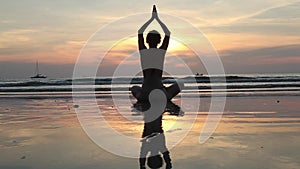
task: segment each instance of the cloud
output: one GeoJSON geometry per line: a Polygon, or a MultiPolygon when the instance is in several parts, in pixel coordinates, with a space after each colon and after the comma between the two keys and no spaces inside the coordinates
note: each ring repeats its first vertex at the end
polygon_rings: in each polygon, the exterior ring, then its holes
{"type": "Polygon", "coordinates": [[[230,22],[216,26],[210,26],[204,27],[205,30],[213,32],[236,33],[247,33],[269,35],[273,35],[294,36],[300,34],[299,25],[300,27],[300,2],[296,2],[294,3],[288,3],[270,7],[253,13],[232,19],[232,22],[230,22]]]}
{"type": "Polygon", "coordinates": [[[222,51],[219,52],[224,65],[226,70],[230,72],[240,72],[244,73],[253,72],[280,72],[277,70],[288,73],[298,72],[300,71],[300,67],[295,65],[300,65],[300,44],[293,44],[295,45],[278,46],[261,48],[257,49],[238,49],[222,51]]]}
{"type": "Polygon", "coordinates": [[[241,1],[238,3],[234,0],[220,1],[222,0],[212,1],[201,1],[191,0],[187,1],[174,2],[171,4],[177,4],[171,7],[168,5],[172,2],[164,1],[160,4],[162,4],[164,8],[167,8],[168,12],[177,16],[180,16],[192,21],[196,22],[198,26],[204,27],[209,26],[219,26],[231,24],[243,19],[247,19],[278,7],[285,6],[298,2],[294,0],[281,0],[263,1],[259,0],[247,1],[241,1]],[[178,5],[180,8],[180,12],[173,7],[178,5]]]}
{"type": "Polygon", "coordinates": [[[300,44],[293,44],[295,45],[278,46],[261,48],[257,49],[239,49],[223,51],[220,51],[221,54],[222,52],[222,57],[246,57],[246,58],[250,57],[251,59],[256,58],[254,59],[271,58],[275,58],[294,57],[299,57],[300,55],[300,44]]]}
{"type": "Polygon", "coordinates": [[[289,3],[273,7],[263,11],[251,17],[252,18],[264,19],[265,18],[274,18],[279,19],[298,18],[299,20],[300,14],[300,1],[296,1],[296,2],[289,3]]]}
{"type": "Polygon", "coordinates": [[[11,46],[22,44],[26,44],[32,39],[31,37],[34,33],[38,32],[38,30],[32,29],[12,29],[12,30],[1,32],[0,33],[0,48],[5,48],[11,46]]]}
{"type": "Polygon", "coordinates": [[[60,39],[55,39],[47,38],[52,35],[40,36],[42,32],[41,30],[29,29],[14,29],[14,30],[2,32],[0,34],[0,61],[9,61],[30,62],[39,59],[40,62],[55,63],[59,64],[74,63],[77,56],[79,52],[85,41],[71,40],[68,41],[60,39]]]}
{"type": "MultiPolygon", "coordinates": [[[[38,58],[41,63],[58,64],[74,63],[77,56],[81,48],[85,42],[95,31],[111,21],[129,15],[144,12],[150,12],[153,2],[133,0],[127,1],[116,0],[112,1],[108,0],[104,1],[87,1],[75,0],[71,3],[67,0],[63,0],[56,2],[49,0],[40,1],[32,0],[27,0],[26,2],[6,1],[0,7],[0,21],[1,25],[0,30],[0,62],[9,61],[16,63],[33,62],[38,58]]],[[[291,64],[298,63],[298,58],[294,56],[295,48],[292,44],[299,44],[300,6],[299,1],[291,0],[265,0],[241,1],[237,3],[236,0],[229,0],[225,1],[219,0],[189,0],[185,1],[179,0],[157,1],[158,11],[187,19],[204,31],[224,56],[226,64],[230,62],[243,65],[248,56],[253,59],[248,61],[250,66],[263,61],[269,63],[280,64],[284,62],[288,69],[291,64]],[[264,52],[271,53],[272,57],[268,58],[264,52]],[[275,46],[274,48],[265,46],[275,46]],[[245,57],[236,57],[241,55],[245,57]],[[287,54],[291,56],[283,55],[287,54]]],[[[120,27],[114,27],[107,35],[106,42],[114,40],[121,33],[119,29],[127,30],[131,30],[135,33],[138,28],[147,18],[142,17],[135,20],[125,23],[120,27]]],[[[179,24],[174,20],[168,20],[166,16],[167,25],[174,30],[184,30],[184,41],[193,40],[193,35],[187,34],[191,31],[186,28],[184,24],[179,24]]],[[[128,54],[136,49],[132,47],[127,49],[116,50],[110,54],[123,59],[128,54]]],[[[85,58],[93,62],[98,60],[95,56],[99,57],[102,49],[97,48],[92,55],[85,58]]],[[[183,52],[174,53],[181,56],[186,59],[189,63],[193,63],[192,57],[183,52]]],[[[116,60],[111,57],[107,62],[107,69],[110,69],[112,64],[116,64],[116,60]]],[[[174,38],[177,32],[173,31],[172,35],[174,38]]],[[[239,71],[243,71],[244,67],[240,67],[239,71]]],[[[100,39],[98,43],[104,43],[100,39]]],[[[229,64],[231,67],[236,65],[229,64]]],[[[198,45],[203,48],[202,44],[198,45]]]]}

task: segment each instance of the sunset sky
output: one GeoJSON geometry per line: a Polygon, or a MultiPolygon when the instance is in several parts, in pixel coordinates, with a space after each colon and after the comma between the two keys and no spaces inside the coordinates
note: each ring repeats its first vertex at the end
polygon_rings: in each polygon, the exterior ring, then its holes
{"type": "MultiPolygon", "coordinates": [[[[228,0],[224,1],[220,0],[166,0],[162,1],[118,0],[90,0],[86,1],[80,0],[62,0],[58,1],[48,0],[26,0],[22,1],[16,0],[1,0],[0,11],[0,79],[7,78],[26,78],[34,73],[34,61],[39,60],[42,73],[54,78],[59,77],[71,77],[76,60],[80,50],[92,34],[106,24],[122,17],[139,13],[150,12],[153,4],[157,4],[159,12],[180,17],[188,21],[201,30],[217,50],[222,60],[227,73],[300,73],[300,0],[260,0],[246,1],[228,0]]],[[[126,52],[135,50],[134,45],[136,38],[127,41],[131,44],[120,46],[119,55],[126,57],[126,52]]],[[[169,50],[180,52],[184,47],[174,41],[169,50]]],[[[132,23],[132,27],[137,30],[143,23],[139,22],[136,24],[132,23]]],[[[112,33],[117,34],[122,30],[114,29],[112,33]]]]}

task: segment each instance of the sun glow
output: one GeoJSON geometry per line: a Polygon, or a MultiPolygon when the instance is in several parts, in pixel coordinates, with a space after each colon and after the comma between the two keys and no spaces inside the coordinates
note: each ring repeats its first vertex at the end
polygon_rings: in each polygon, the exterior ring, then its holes
{"type": "MultiPolygon", "coordinates": [[[[112,49],[116,50],[120,52],[123,52],[127,53],[124,51],[131,50],[134,48],[135,45],[137,48],[138,42],[138,41],[137,37],[133,37],[121,41],[115,45],[112,49]]],[[[190,50],[184,44],[174,39],[170,39],[169,45],[168,48],[168,52],[174,52],[185,51],[190,50]]],[[[157,45],[160,46],[161,44],[157,45]]],[[[146,44],[145,44],[146,46],[148,45],[146,44]]]]}
{"type": "Polygon", "coordinates": [[[188,50],[188,49],[185,45],[180,42],[173,39],[171,39],[169,44],[168,51],[170,52],[174,52],[188,50]]]}

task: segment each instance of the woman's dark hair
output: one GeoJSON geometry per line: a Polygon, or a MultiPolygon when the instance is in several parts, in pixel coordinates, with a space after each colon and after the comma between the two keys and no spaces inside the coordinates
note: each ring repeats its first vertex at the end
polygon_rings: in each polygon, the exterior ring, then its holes
{"type": "Polygon", "coordinates": [[[155,30],[150,31],[147,35],[146,40],[146,42],[151,45],[156,45],[160,43],[161,41],[161,35],[155,30]]]}
{"type": "Polygon", "coordinates": [[[157,156],[152,156],[148,157],[147,162],[148,167],[150,167],[152,169],[156,169],[161,168],[163,164],[163,160],[161,156],[162,155],[155,155],[157,156]]]}

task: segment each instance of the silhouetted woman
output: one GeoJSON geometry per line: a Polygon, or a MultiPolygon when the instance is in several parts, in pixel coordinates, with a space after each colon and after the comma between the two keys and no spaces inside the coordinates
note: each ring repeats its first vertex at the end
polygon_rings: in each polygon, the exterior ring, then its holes
{"type": "Polygon", "coordinates": [[[166,25],[160,20],[157,14],[156,8],[154,4],[153,8],[152,17],[139,29],[138,34],[138,44],[140,56],[141,64],[143,71],[144,80],[142,87],[134,86],[130,89],[133,95],[137,100],[142,102],[149,101],[148,97],[151,91],[155,89],[161,89],[165,93],[167,100],[171,100],[174,97],[180,92],[183,87],[183,83],[175,83],[169,87],[165,87],[162,83],[162,78],[165,55],[169,44],[170,36],[170,32],[166,25]],[[162,28],[165,34],[162,44],[159,48],[158,45],[161,41],[161,35],[155,30],[150,31],[147,35],[146,40],[148,44],[149,48],[145,46],[143,34],[144,32],[151,22],[155,20],[155,18],[162,28]]]}

